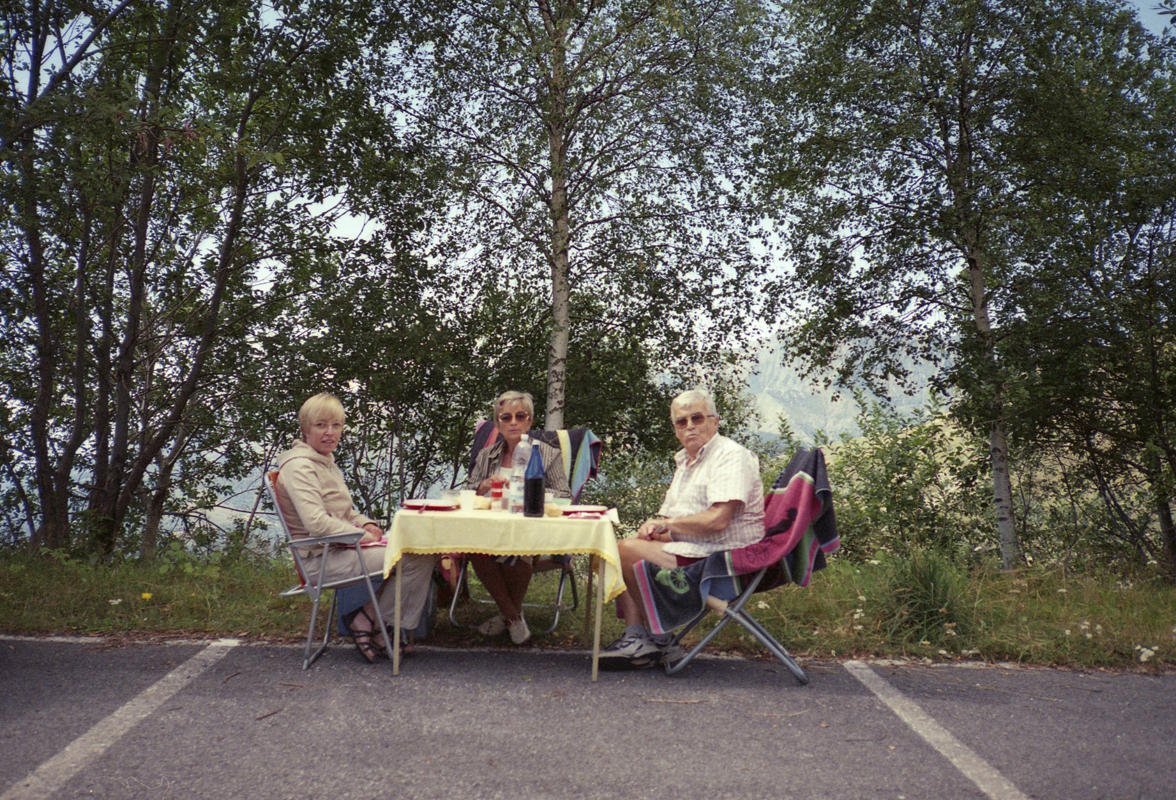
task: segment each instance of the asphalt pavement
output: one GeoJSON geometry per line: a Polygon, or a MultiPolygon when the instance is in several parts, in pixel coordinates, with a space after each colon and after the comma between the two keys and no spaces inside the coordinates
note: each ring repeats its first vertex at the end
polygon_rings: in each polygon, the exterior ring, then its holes
{"type": "Polygon", "coordinates": [[[654,670],[602,674],[591,683],[589,653],[541,649],[452,649],[421,646],[394,677],[387,661],[365,665],[348,646],[336,645],[308,671],[301,671],[300,647],[221,640],[137,643],[100,639],[0,637],[0,798],[226,798],[909,798],[1176,798],[1176,675],[1078,671],[990,666],[803,661],[812,681],[802,687],[775,661],[702,657],[677,677],[654,670]]]}

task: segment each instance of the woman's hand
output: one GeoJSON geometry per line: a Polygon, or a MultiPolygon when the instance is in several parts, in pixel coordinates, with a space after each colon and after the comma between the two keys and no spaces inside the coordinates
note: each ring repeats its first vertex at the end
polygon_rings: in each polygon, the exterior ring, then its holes
{"type": "Polygon", "coordinates": [[[368,543],[373,543],[378,541],[384,536],[382,529],[374,523],[368,523],[363,526],[365,534],[361,542],[368,543]]]}

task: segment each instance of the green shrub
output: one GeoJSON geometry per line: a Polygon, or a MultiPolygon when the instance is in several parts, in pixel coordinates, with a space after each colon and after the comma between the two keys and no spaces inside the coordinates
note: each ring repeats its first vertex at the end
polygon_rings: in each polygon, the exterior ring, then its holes
{"type": "Polygon", "coordinates": [[[888,592],[883,601],[886,636],[893,642],[905,644],[926,644],[954,649],[961,636],[966,637],[973,627],[974,617],[967,599],[967,579],[958,568],[937,552],[930,550],[914,550],[909,555],[892,559],[889,564],[890,570],[888,592]]]}

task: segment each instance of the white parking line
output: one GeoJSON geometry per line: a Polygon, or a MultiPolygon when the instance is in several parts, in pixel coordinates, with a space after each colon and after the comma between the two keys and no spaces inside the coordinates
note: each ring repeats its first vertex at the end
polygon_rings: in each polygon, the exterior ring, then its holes
{"type": "Polygon", "coordinates": [[[910,699],[906,697],[861,661],[847,661],[844,668],[883,702],[913,731],[942,755],[988,797],[994,800],[1028,800],[1027,796],[975,752],[961,742],[910,699]]]}
{"type": "Polygon", "coordinates": [[[26,800],[49,797],[129,731],[197,677],[220,660],[237,644],[237,640],[224,639],[213,642],[95,725],[68,745],[56,755],[43,763],[27,777],[11,787],[0,796],[0,800],[26,800]]]}

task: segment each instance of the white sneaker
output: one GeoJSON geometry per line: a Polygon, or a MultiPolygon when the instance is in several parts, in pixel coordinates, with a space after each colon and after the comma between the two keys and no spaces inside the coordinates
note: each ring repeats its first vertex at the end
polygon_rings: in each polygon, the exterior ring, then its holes
{"type": "Polygon", "coordinates": [[[638,669],[653,666],[660,660],[662,650],[649,636],[646,631],[634,632],[627,631],[622,636],[600,652],[600,668],[605,669],[638,669]]]}
{"type": "Polygon", "coordinates": [[[499,613],[486,620],[480,625],[476,629],[479,634],[488,637],[498,636],[507,630],[507,625],[505,620],[499,613]]]}
{"type": "Polygon", "coordinates": [[[517,645],[521,645],[530,639],[531,634],[524,618],[521,615],[518,619],[511,622],[506,625],[513,643],[517,645]]]}

